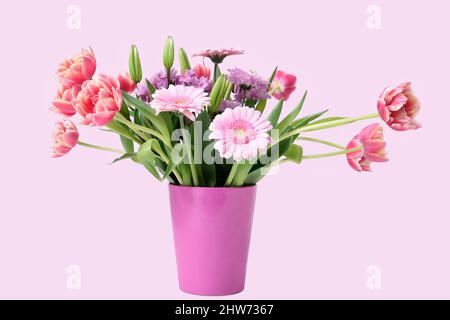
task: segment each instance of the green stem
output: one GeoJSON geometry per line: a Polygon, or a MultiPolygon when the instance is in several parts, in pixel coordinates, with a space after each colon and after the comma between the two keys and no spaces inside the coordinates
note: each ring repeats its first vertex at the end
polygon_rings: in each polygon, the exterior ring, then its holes
{"type": "Polygon", "coordinates": [[[197,173],[195,165],[193,162],[190,144],[190,141],[188,141],[185,131],[186,131],[184,123],[184,116],[180,113],[179,117],[181,132],[182,130],[183,143],[186,152],[188,156],[189,163],[192,174],[192,175],[194,186],[198,186],[199,185],[197,173]]]}
{"type": "Polygon", "coordinates": [[[122,150],[112,148],[104,147],[96,145],[90,144],[80,141],[78,141],[78,145],[94,149],[100,150],[117,153],[120,154],[125,154],[126,152],[122,150]]]}
{"type": "Polygon", "coordinates": [[[351,149],[350,149],[339,151],[328,153],[317,154],[313,155],[309,155],[303,156],[303,159],[314,159],[330,157],[334,156],[343,155],[361,150],[363,146],[359,146],[351,149]]]}
{"type": "Polygon", "coordinates": [[[231,186],[233,180],[239,166],[239,164],[240,163],[236,162],[234,163],[233,164],[231,170],[226,181],[224,186],[227,187],[231,186]]]}
{"type": "Polygon", "coordinates": [[[346,147],[329,141],[318,139],[310,137],[299,137],[295,140],[298,140],[314,142],[329,146],[334,147],[338,149],[345,150],[346,148],[346,147]]]}
{"type": "Polygon", "coordinates": [[[167,84],[167,88],[169,88],[170,84],[171,69],[166,69],[167,84]]]}

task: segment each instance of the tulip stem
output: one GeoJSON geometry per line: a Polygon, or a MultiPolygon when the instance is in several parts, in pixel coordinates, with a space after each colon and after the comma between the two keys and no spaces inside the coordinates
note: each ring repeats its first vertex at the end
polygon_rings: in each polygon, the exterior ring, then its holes
{"type": "Polygon", "coordinates": [[[354,148],[329,153],[325,153],[319,154],[309,155],[303,156],[303,159],[314,159],[330,157],[341,155],[343,155],[361,150],[363,146],[359,146],[354,148]]]}
{"type": "Polygon", "coordinates": [[[186,131],[184,123],[184,115],[180,113],[179,118],[180,126],[182,134],[183,140],[183,144],[185,148],[185,151],[187,154],[192,175],[194,186],[199,186],[199,183],[196,168],[194,163],[193,162],[191,148],[191,142],[188,138],[186,134],[186,131]]]}
{"type": "Polygon", "coordinates": [[[80,141],[78,141],[78,145],[94,149],[100,150],[117,153],[120,154],[126,154],[126,152],[122,150],[112,148],[104,147],[96,145],[90,144],[80,141]]]}
{"type": "Polygon", "coordinates": [[[329,146],[337,148],[337,149],[346,150],[346,147],[329,141],[318,139],[310,137],[299,137],[295,140],[300,140],[305,141],[314,142],[329,146]]]}

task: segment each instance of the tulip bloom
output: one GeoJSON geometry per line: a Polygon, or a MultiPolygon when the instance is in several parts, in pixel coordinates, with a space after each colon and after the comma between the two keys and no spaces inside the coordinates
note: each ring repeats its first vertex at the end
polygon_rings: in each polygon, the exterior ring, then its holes
{"type": "Polygon", "coordinates": [[[379,114],[383,121],[384,121],[393,129],[399,131],[415,130],[422,127],[420,123],[415,120],[416,117],[421,107],[420,101],[413,93],[410,82],[400,84],[396,87],[389,87],[385,89],[379,97],[377,105],[379,114]]]}
{"type": "Polygon", "coordinates": [[[379,124],[375,123],[366,127],[357,135],[351,140],[347,146],[347,150],[354,149],[360,146],[360,150],[348,153],[347,154],[347,159],[350,166],[355,170],[359,172],[364,171],[371,171],[370,166],[372,162],[384,162],[388,161],[385,149],[386,144],[383,140],[383,129],[379,124]]]}
{"type": "Polygon", "coordinates": [[[115,79],[109,76],[101,75],[98,79],[87,81],[83,84],[82,89],[79,93],[74,103],[75,108],[79,114],[83,117],[82,123],[91,126],[102,126],[108,124],[114,117],[121,107],[123,98],[122,95],[119,82],[115,79]]]}
{"type": "Polygon", "coordinates": [[[67,119],[60,120],[56,124],[56,128],[53,133],[53,137],[55,142],[52,148],[52,152],[51,157],[56,158],[64,155],[68,153],[77,143],[79,138],[79,134],[77,129],[75,125],[71,121],[67,119]]]}
{"type": "Polygon", "coordinates": [[[82,85],[84,81],[91,79],[95,72],[96,68],[96,60],[93,52],[90,48],[88,49],[84,49],[79,53],[72,57],[65,60],[58,66],[57,73],[57,77],[59,81],[64,87],[69,88],[77,84],[82,85]]]}
{"type": "Polygon", "coordinates": [[[77,96],[81,89],[81,85],[75,83],[71,88],[67,88],[63,86],[60,87],[54,100],[52,104],[51,110],[64,116],[68,117],[73,116],[76,112],[72,102],[77,96]]]}
{"type": "Polygon", "coordinates": [[[296,83],[297,79],[295,75],[288,74],[280,70],[279,69],[276,73],[269,90],[270,95],[278,100],[282,100],[287,101],[292,93],[296,90],[296,83]]]}
{"type": "Polygon", "coordinates": [[[126,75],[119,75],[118,78],[120,89],[128,93],[133,92],[136,88],[136,84],[130,77],[128,73],[124,74],[126,75]]]}
{"type": "Polygon", "coordinates": [[[196,75],[200,78],[201,77],[207,78],[209,81],[211,74],[211,70],[207,67],[201,64],[197,64],[194,68],[193,70],[196,75]]]}

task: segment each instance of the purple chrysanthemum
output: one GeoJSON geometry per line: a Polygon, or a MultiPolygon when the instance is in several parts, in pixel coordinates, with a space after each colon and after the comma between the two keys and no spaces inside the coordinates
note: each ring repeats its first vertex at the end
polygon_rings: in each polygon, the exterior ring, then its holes
{"type": "Polygon", "coordinates": [[[145,102],[150,102],[150,96],[148,88],[145,82],[143,83],[138,83],[135,92],[136,96],[140,99],[145,102]]]}
{"type": "Polygon", "coordinates": [[[220,111],[223,112],[227,109],[233,109],[241,105],[241,102],[233,100],[234,101],[227,100],[223,100],[221,103],[220,107],[220,111]]]}
{"type": "Polygon", "coordinates": [[[184,74],[180,76],[177,80],[177,84],[182,85],[188,86],[192,86],[198,88],[202,88],[205,92],[209,92],[211,89],[211,83],[208,78],[201,76],[200,78],[194,71],[190,70],[186,70],[184,74]]]}
{"type": "Polygon", "coordinates": [[[238,68],[234,68],[229,70],[229,74],[228,79],[234,86],[234,96],[235,100],[242,101],[245,99],[258,100],[266,99],[270,98],[270,97],[267,91],[268,81],[264,79],[256,74],[252,73],[248,73],[243,70],[238,68]]]}
{"type": "MultiPolygon", "coordinates": [[[[167,75],[165,71],[160,71],[154,75],[150,78],[150,82],[156,89],[167,88],[168,86],[167,79],[167,75]]],[[[170,83],[176,85],[180,76],[177,70],[173,68],[171,69],[170,78],[170,83]]]]}

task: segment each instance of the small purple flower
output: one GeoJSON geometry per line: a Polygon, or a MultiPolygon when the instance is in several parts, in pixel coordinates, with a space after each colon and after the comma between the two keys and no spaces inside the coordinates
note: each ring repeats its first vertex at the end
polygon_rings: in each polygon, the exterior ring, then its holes
{"type": "Polygon", "coordinates": [[[238,68],[234,68],[229,70],[229,74],[228,79],[234,86],[234,96],[235,100],[242,101],[245,99],[250,99],[255,101],[265,99],[269,99],[270,97],[267,91],[268,81],[264,79],[256,74],[252,73],[248,73],[243,70],[238,68]]]}
{"type": "MultiPolygon", "coordinates": [[[[166,88],[168,87],[167,80],[167,76],[165,71],[159,71],[159,72],[152,76],[149,81],[156,89],[166,88]]],[[[173,68],[172,67],[170,74],[170,83],[173,84],[177,84],[178,81],[180,76],[177,70],[173,68]]]]}
{"type": "Polygon", "coordinates": [[[224,112],[227,109],[233,109],[239,106],[241,106],[241,102],[234,100],[233,101],[227,100],[223,100],[221,103],[220,108],[220,112],[224,112]]]}
{"type": "Polygon", "coordinates": [[[177,84],[188,86],[192,86],[197,88],[201,88],[206,92],[210,92],[211,88],[211,83],[208,78],[202,76],[198,77],[194,71],[190,70],[186,70],[184,74],[180,76],[177,80],[177,84]]]}
{"type": "Polygon", "coordinates": [[[142,83],[138,83],[135,92],[136,96],[140,99],[145,102],[150,102],[150,94],[147,86],[145,82],[145,81],[142,83]]]}

